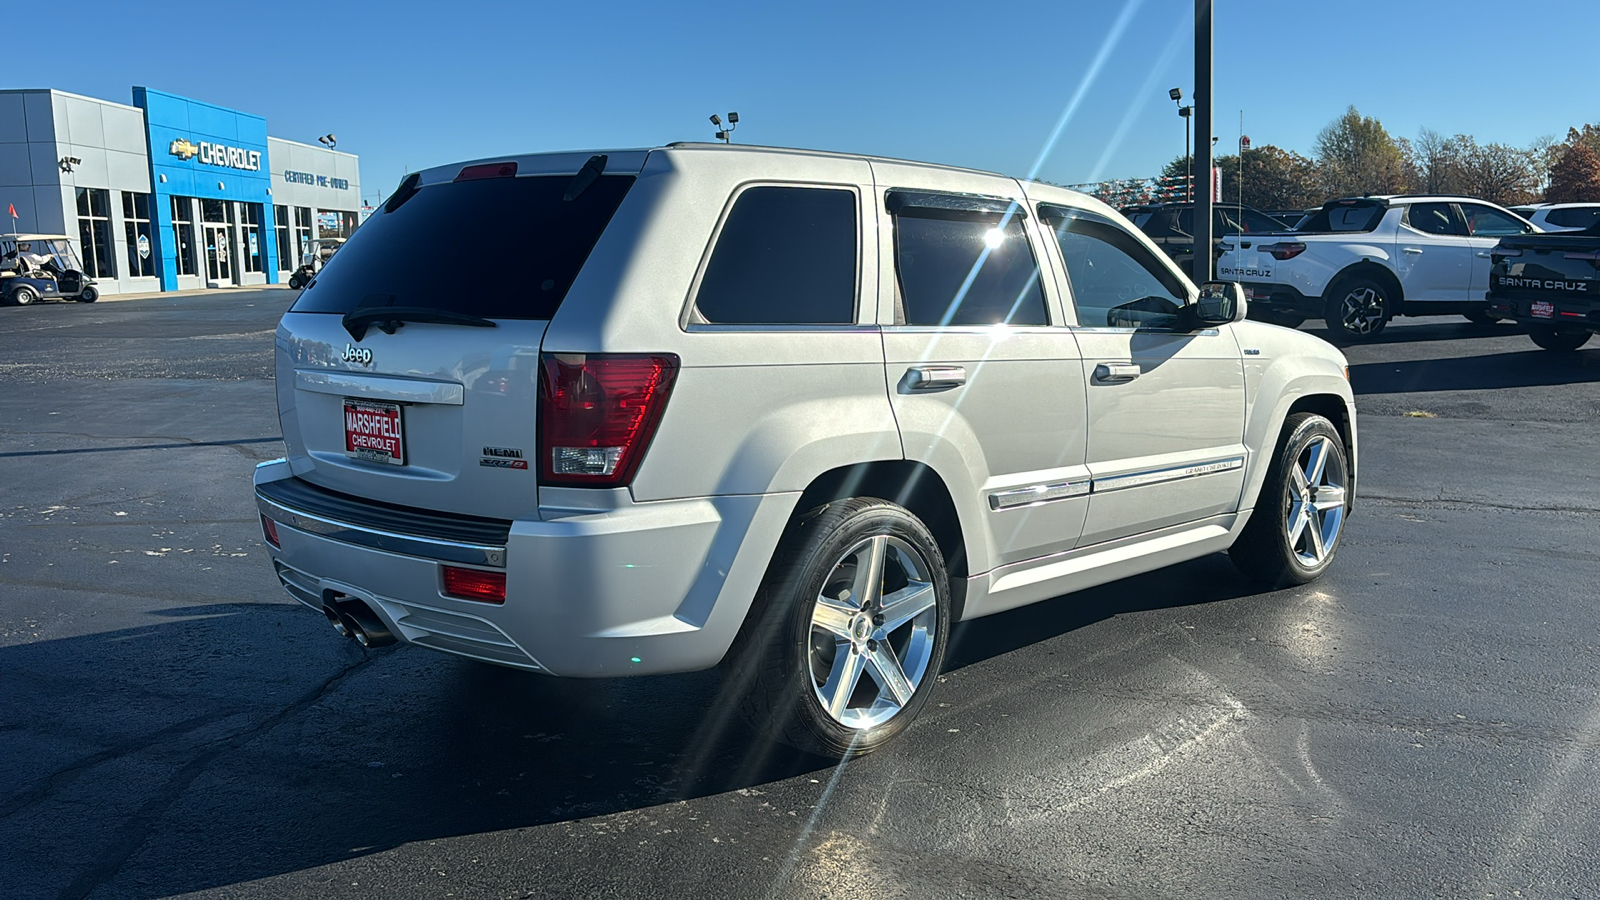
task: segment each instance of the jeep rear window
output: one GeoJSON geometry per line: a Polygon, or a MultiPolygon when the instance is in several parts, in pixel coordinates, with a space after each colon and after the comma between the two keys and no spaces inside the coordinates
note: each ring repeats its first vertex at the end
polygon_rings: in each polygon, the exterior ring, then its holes
{"type": "Polygon", "coordinates": [[[1301,221],[1295,230],[1305,232],[1366,232],[1374,229],[1382,218],[1386,208],[1377,204],[1363,203],[1358,205],[1332,205],[1322,208],[1301,221]]]}
{"type": "Polygon", "coordinates": [[[343,245],[295,302],[292,311],[343,314],[362,305],[385,305],[448,310],[491,319],[548,319],[553,315],[636,178],[602,175],[570,202],[562,199],[574,177],[570,175],[492,178],[425,186],[387,212],[381,206],[343,245]],[[362,303],[375,294],[383,303],[362,303]]]}

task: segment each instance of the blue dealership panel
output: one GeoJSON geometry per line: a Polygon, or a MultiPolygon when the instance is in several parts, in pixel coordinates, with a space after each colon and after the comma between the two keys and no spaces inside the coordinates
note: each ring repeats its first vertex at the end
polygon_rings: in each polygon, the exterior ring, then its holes
{"type": "Polygon", "coordinates": [[[273,203],[270,193],[272,169],[267,154],[267,125],[262,117],[142,87],[133,88],[134,105],[144,109],[154,192],[155,246],[163,290],[177,289],[176,247],[172,246],[173,223],[170,197],[181,196],[262,204],[260,251],[264,256],[264,272],[268,283],[276,283],[278,266],[273,203]]]}

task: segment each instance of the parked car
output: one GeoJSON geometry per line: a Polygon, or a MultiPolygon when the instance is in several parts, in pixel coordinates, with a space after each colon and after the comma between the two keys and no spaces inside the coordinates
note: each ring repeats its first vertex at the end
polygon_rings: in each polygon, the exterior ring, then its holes
{"type": "Polygon", "coordinates": [[[38,234],[0,234],[0,302],[16,305],[28,305],[40,299],[60,299],[91,303],[99,298],[96,282],[85,274],[71,239],[64,235],[38,234]]]}
{"type": "Polygon", "coordinates": [[[1282,324],[1298,324],[1308,317],[1320,316],[1336,340],[1359,341],[1376,337],[1394,316],[1458,314],[1480,324],[1494,321],[1483,298],[1488,285],[1490,251],[1503,236],[1534,233],[1534,225],[1499,206],[1468,198],[1435,196],[1354,197],[1330,201],[1292,232],[1234,233],[1224,237],[1217,269],[1219,277],[1240,281],[1254,308],[1268,310],[1282,324]]]}
{"type": "Polygon", "coordinates": [[[1580,231],[1600,222],[1600,203],[1546,203],[1529,207],[1513,208],[1513,212],[1527,208],[1527,213],[1517,212],[1540,230],[1545,232],[1580,231]]]}
{"type": "MultiPolygon", "coordinates": [[[[1193,223],[1194,205],[1187,203],[1156,203],[1125,208],[1120,211],[1137,227],[1153,240],[1179,267],[1188,276],[1193,277],[1193,223]]],[[[1243,231],[1278,231],[1290,228],[1293,224],[1239,204],[1219,203],[1213,205],[1213,243],[1220,243],[1221,235],[1243,231]]]]}
{"type": "Polygon", "coordinates": [[[1578,349],[1600,330],[1600,250],[1600,222],[1582,231],[1506,236],[1491,252],[1490,286],[1487,296],[1489,314],[1524,324],[1535,344],[1547,350],[1566,351],[1578,349]]]}
{"type": "Polygon", "coordinates": [[[409,176],[299,296],[281,321],[275,344],[279,415],[289,456],[257,467],[254,490],[274,571],[288,593],[367,645],[397,641],[554,676],[604,677],[725,667],[747,713],[769,736],[838,757],[874,749],[909,725],[937,683],[951,625],[1225,549],[1242,571],[1269,587],[1307,582],[1324,572],[1337,551],[1358,474],[1355,409],[1343,355],[1318,338],[1249,321],[1238,286],[1214,282],[1200,293],[1153,244],[1104,203],[1063,189],[949,167],[818,152],[682,143],[643,151],[529,155],[447,165],[409,176]],[[517,259],[516,278],[494,291],[442,290],[415,270],[432,252],[439,222],[474,221],[483,259],[517,259]]]}

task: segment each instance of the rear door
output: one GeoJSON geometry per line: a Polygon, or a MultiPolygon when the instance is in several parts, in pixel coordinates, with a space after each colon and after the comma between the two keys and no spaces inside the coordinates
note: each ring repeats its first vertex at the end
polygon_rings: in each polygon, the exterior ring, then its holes
{"type": "Polygon", "coordinates": [[[1231,326],[1190,332],[1176,329],[1176,311],[1188,300],[1190,288],[1118,222],[1090,211],[1041,204],[1039,214],[1055,237],[1076,322],[1074,333],[1083,354],[1083,373],[1089,414],[1086,461],[1094,484],[1080,545],[1101,543],[1236,510],[1246,467],[1243,440],[1245,401],[1242,356],[1231,326]]]}
{"type": "Polygon", "coordinates": [[[322,487],[383,502],[499,518],[529,517],[537,508],[537,405],[540,343],[549,319],[582,273],[584,263],[628,193],[644,155],[639,153],[574,192],[575,174],[587,156],[557,155],[431,172],[410,178],[364,223],[299,296],[278,329],[276,359],[281,424],[294,474],[322,487]],[[345,313],[374,307],[395,310],[396,320],[347,327],[345,313]],[[485,319],[490,327],[416,321],[432,312],[485,319]]]}
{"type": "Polygon", "coordinates": [[[1071,549],[1077,541],[1087,507],[1089,484],[1084,459],[1085,398],[1078,347],[1041,275],[1042,248],[1016,181],[874,161],[882,208],[881,250],[886,261],[880,309],[888,387],[906,456],[947,472],[964,472],[970,489],[980,492],[991,564],[1000,566],[1071,549]]]}
{"type": "Polygon", "coordinates": [[[1396,231],[1395,264],[1405,300],[1409,303],[1444,302],[1455,303],[1467,300],[1472,286],[1474,247],[1468,237],[1465,223],[1452,202],[1420,202],[1408,205],[1402,212],[1401,221],[1396,231]]]}

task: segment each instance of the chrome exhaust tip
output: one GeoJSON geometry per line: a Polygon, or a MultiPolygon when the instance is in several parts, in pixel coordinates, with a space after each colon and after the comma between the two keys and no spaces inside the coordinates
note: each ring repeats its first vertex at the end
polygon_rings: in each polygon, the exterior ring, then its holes
{"type": "Polygon", "coordinates": [[[347,622],[345,617],[331,604],[326,604],[322,607],[322,611],[329,622],[341,637],[351,638],[355,636],[351,623],[347,622]]]}
{"type": "Polygon", "coordinates": [[[367,648],[375,648],[395,644],[397,639],[380,617],[365,603],[359,600],[347,598],[337,602],[336,611],[345,627],[359,644],[367,648]]]}

